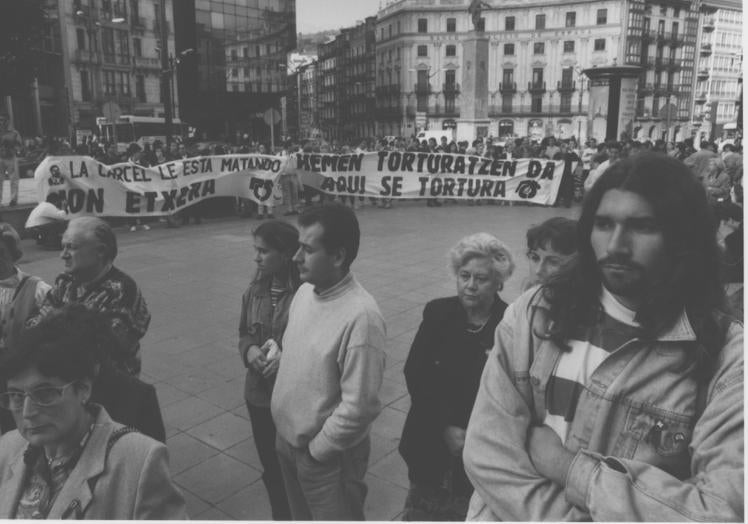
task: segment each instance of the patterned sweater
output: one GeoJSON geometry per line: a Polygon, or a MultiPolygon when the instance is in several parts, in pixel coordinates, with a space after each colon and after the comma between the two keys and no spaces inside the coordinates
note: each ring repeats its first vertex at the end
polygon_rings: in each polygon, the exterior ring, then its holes
{"type": "Polygon", "coordinates": [[[53,287],[48,293],[40,308],[39,314],[28,321],[26,326],[33,326],[55,309],[68,304],[79,303],[104,315],[118,343],[118,347],[113,348],[110,357],[116,367],[131,375],[137,376],[140,372],[141,364],[139,353],[140,347],[140,339],[146,334],[151,318],[146,303],[135,281],[125,273],[113,266],[105,274],[88,283],[77,283],[69,273],[62,273],[56,279],[53,287]]]}

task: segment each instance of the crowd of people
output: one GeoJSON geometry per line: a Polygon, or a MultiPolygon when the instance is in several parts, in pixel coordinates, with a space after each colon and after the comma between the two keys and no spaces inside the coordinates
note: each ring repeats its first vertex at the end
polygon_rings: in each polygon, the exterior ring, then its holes
{"type": "MultiPolygon", "coordinates": [[[[403,520],[682,520],[729,521],[744,519],[743,466],[742,155],[731,145],[720,154],[704,142],[696,153],[663,144],[650,148],[617,143],[575,145],[550,139],[542,143],[426,143],[398,140],[360,143],[357,149],[413,148],[515,158],[524,155],[569,161],[559,201],[564,205],[585,193],[578,221],[557,216],[528,229],[525,247],[529,274],[519,298],[509,305],[500,294],[517,267],[511,249],[493,234],[477,232],[461,239],[447,252],[456,294],[428,302],[405,364],[404,375],[411,401],[399,448],[410,482],[403,520]]],[[[0,223],[0,467],[0,518],[186,519],[184,499],[169,474],[164,426],[154,387],[140,380],[141,341],[152,318],[137,282],[114,264],[118,253],[116,233],[104,219],[83,216],[69,221],[61,239],[63,270],[51,285],[18,269],[21,241],[13,227],[0,223]]],[[[386,325],[376,301],[353,272],[362,237],[353,202],[289,200],[285,203],[296,224],[263,214],[253,236],[256,269],[238,308],[238,360],[246,369],[244,396],[274,520],[363,520],[371,425],[382,409],[380,395],[385,367],[386,325]]],[[[129,148],[128,160],[146,165],[203,153],[177,143],[172,150],[129,148]]],[[[287,147],[286,150],[351,151],[334,143],[287,147]]],[[[90,154],[109,164],[123,161],[113,146],[90,154]]],[[[297,181],[285,180],[286,190],[301,196],[297,181]]],[[[218,146],[210,154],[230,154],[218,146]]]]}
{"type": "MultiPolygon", "coordinates": [[[[399,446],[412,481],[404,518],[411,520],[461,520],[470,510],[504,519],[677,517],[695,514],[717,518],[742,516],[742,494],[734,455],[742,427],[742,369],[742,324],[733,321],[724,296],[718,237],[706,192],[682,163],[664,156],[643,155],[616,162],[592,187],[578,223],[556,217],[527,231],[527,256],[531,271],[526,293],[509,307],[498,295],[515,266],[510,250],[493,236],[482,232],[464,238],[449,252],[458,295],[428,303],[404,369],[412,404],[399,446]],[[614,446],[607,426],[625,424],[629,406],[636,405],[636,450],[614,446]],[[619,504],[597,504],[589,489],[624,493],[619,504]],[[657,384],[664,369],[679,369],[672,386],[657,384]],[[698,462],[686,452],[690,444],[700,453],[698,462]],[[523,496],[505,495],[509,485],[523,496]],[[704,433],[719,431],[718,443],[704,433]],[[710,496],[688,496],[686,489],[710,496]],[[692,256],[672,256],[681,249],[692,256]]],[[[115,235],[103,220],[81,217],[70,222],[63,243],[64,271],[51,287],[16,270],[20,240],[8,225],[2,231],[8,289],[28,290],[5,297],[7,364],[2,367],[6,386],[0,402],[20,431],[8,433],[0,456],[3,486],[14,486],[15,494],[0,511],[2,516],[62,516],[68,510],[106,518],[180,518],[184,506],[165,469],[162,423],[155,396],[145,394],[147,410],[133,404],[144,395],[125,395],[123,391],[153,391],[137,379],[139,344],[151,318],[135,282],[112,264],[117,253],[115,235]],[[127,467],[100,485],[90,508],[55,502],[66,482],[102,453],[115,463],[131,452],[140,458],[130,466],[147,468],[153,478],[134,478],[127,467]],[[160,499],[129,500],[138,482],[156,483],[160,499]],[[118,447],[104,444],[125,425],[140,429],[118,447]],[[23,457],[26,476],[6,477],[23,457]]],[[[329,202],[301,212],[298,229],[285,221],[265,221],[254,232],[257,274],[243,297],[239,325],[239,351],[247,372],[245,395],[274,519],[363,519],[369,427],[381,408],[378,397],[384,366],[385,327],[378,306],[350,272],[361,238],[352,209],[329,202]]]]}

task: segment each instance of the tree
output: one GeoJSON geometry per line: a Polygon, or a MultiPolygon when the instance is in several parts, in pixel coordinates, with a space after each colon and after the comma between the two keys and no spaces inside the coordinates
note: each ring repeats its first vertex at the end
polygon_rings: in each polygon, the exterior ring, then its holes
{"type": "Polygon", "coordinates": [[[0,96],[22,94],[27,91],[41,64],[42,44],[47,18],[43,0],[0,0],[0,61],[0,96]]]}

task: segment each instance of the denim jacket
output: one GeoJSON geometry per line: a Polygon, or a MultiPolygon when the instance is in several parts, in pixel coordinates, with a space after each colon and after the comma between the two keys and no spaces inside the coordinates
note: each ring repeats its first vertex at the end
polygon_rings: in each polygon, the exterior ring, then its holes
{"type": "Polygon", "coordinates": [[[547,383],[562,352],[553,342],[537,335],[547,332],[547,306],[533,288],[510,305],[496,331],[494,345],[485,368],[468,428],[463,456],[466,472],[476,489],[467,518],[477,520],[714,521],[743,521],[743,325],[730,321],[724,345],[717,358],[715,372],[707,384],[697,385],[686,350],[696,337],[685,313],[654,341],[632,339],[609,354],[592,375],[581,394],[564,446],[576,454],[563,487],[537,474],[525,448],[529,426],[543,424],[547,383]]]}
{"type": "MultiPolygon", "coordinates": [[[[239,348],[245,344],[262,346],[268,339],[272,338],[280,344],[288,322],[288,313],[291,301],[294,295],[294,290],[288,289],[278,298],[277,305],[273,308],[270,289],[271,282],[267,279],[252,282],[243,295],[239,328],[239,348]]],[[[267,379],[252,369],[248,368],[245,381],[245,400],[253,406],[262,407],[269,407],[274,379],[267,379]]]]}

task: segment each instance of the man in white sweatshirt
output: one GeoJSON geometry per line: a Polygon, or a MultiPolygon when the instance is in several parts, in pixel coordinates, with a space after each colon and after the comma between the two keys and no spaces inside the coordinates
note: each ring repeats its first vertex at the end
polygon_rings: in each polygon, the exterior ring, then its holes
{"type": "Polygon", "coordinates": [[[329,203],[304,210],[299,218],[300,247],[294,258],[303,282],[291,304],[288,323],[282,342],[283,351],[271,403],[271,410],[277,429],[276,446],[293,520],[364,520],[363,507],[367,489],[364,480],[370,452],[369,432],[372,423],[382,409],[379,394],[384,370],[386,333],[383,317],[374,299],[357,281],[349,268],[358,253],[360,234],[358,222],[353,210],[337,203],[329,203]]]}

